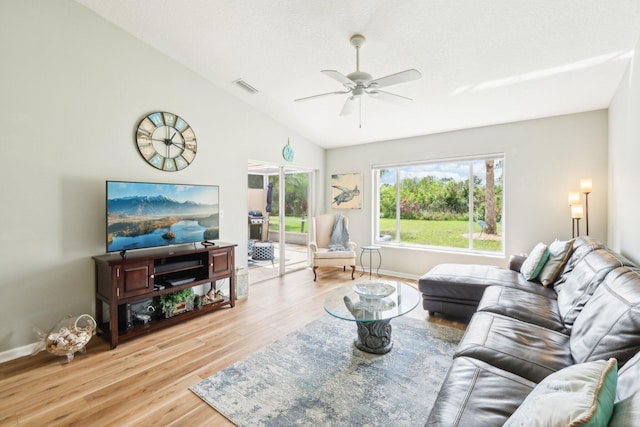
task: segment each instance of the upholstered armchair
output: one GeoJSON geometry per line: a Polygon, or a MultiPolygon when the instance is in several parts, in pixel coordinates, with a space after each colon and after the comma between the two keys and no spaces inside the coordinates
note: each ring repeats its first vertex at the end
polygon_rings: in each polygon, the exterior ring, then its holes
{"type": "Polygon", "coordinates": [[[335,236],[332,244],[332,233],[336,219],[336,214],[326,214],[312,218],[311,236],[312,240],[309,245],[311,253],[314,282],[317,278],[316,271],[318,267],[335,267],[342,266],[345,272],[348,265],[353,270],[351,275],[353,280],[356,267],[356,244],[349,240],[348,229],[348,219],[343,216],[344,228],[346,232],[343,236],[344,248],[335,247],[335,236]]]}

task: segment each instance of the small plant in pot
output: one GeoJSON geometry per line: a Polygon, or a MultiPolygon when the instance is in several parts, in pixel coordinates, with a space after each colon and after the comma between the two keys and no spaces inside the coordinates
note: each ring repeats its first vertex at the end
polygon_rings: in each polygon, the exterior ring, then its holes
{"type": "Polygon", "coordinates": [[[167,318],[185,311],[193,310],[194,293],[192,288],[187,288],[175,292],[161,295],[154,298],[154,305],[157,312],[163,313],[164,317],[167,318]]]}

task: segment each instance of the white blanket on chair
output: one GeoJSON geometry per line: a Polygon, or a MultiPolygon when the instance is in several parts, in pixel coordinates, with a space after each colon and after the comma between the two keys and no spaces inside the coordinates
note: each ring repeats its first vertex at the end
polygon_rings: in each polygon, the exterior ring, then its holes
{"type": "Polygon", "coordinates": [[[330,242],[328,246],[329,251],[350,251],[349,242],[350,238],[349,236],[349,232],[346,225],[344,215],[336,215],[334,224],[331,231],[330,242]]]}

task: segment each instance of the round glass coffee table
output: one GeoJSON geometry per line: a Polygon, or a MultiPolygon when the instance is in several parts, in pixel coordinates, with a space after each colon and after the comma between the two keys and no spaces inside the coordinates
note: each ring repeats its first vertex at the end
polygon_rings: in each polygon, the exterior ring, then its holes
{"type": "Polygon", "coordinates": [[[354,343],[357,348],[363,351],[376,354],[384,354],[390,351],[393,346],[390,321],[411,311],[418,305],[420,298],[418,290],[406,283],[398,281],[366,281],[339,288],[329,293],[325,299],[324,304],[325,311],[331,315],[340,319],[356,322],[358,335],[354,343]]]}

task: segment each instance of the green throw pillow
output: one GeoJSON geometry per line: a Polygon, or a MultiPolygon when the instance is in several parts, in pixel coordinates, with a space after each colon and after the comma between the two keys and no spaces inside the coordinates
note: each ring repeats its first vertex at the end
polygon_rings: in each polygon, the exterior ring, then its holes
{"type": "Polygon", "coordinates": [[[549,257],[541,271],[539,277],[540,282],[546,287],[551,285],[555,282],[571,254],[573,246],[574,240],[562,241],[556,240],[548,246],[549,253],[549,257]]]}
{"type": "Polygon", "coordinates": [[[526,280],[533,280],[537,278],[545,264],[549,256],[548,247],[542,243],[538,243],[533,249],[522,265],[520,271],[526,280]]]}
{"type": "Polygon", "coordinates": [[[529,427],[546,426],[569,426],[606,427],[612,415],[616,391],[617,379],[617,360],[612,358],[607,361],[601,360],[583,363],[570,366],[554,373],[542,380],[507,421],[505,427],[525,426],[529,427]]]}

